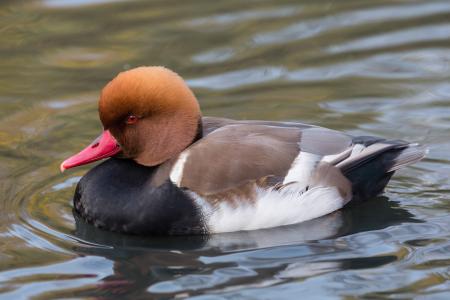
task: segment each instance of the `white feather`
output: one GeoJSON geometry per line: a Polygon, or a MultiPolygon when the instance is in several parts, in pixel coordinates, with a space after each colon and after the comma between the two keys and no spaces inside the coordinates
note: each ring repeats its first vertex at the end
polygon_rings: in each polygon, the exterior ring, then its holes
{"type": "Polygon", "coordinates": [[[352,151],[350,155],[350,157],[352,157],[362,152],[366,147],[362,144],[355,144],[352,149],[352,151]]]}
{"type": "Polygon", "coordinates": [[[299,153],[291,165],[291,167],[288,172],[284,179],[283,184],[293,182],[297,182],[300,186],[305,187],[308,183],[310,177],[318,163],[321,159],[321,156],[316,154],[305,152],[299,152],[299,153]]]}
{"type": "Polygon", "coordinates": [[[237,200],[231,204],[226,201],[213,205],[208,202],[195,193],[191,192],[190,193],[203,215],[209,230],[212,233],[231,232],[245,230],[252,230],[293,224],[309,220],[323,216],[339,209],[343,207],[349,199],[343,199],[338,191],[335,187],[314,187],[305,192],[296,184],[292,184],[284,189],[280,190],[256,188],[256,201],[252,201],[247,199],[233,199],[237,200]],[[237,206],[232,204],[238,203],[237,206]]]}
{"type": "Polygon", "coordinates": [[[170,174],[170,179],[175,185],[180,186],[183,176],[183,172],[186,161],[189,155],[189,151],[183,151],[179,156],[179,157],[172,168],[170,174]]]}
{"type": "Polygon", "coordinates": [[[333,165],[337,164],[337,163],[342,161],[350,156],[353,148],[348,148],[340,153],[328,155],[324,156],[321,160],[321,162],[325,162],[330,164],[333,165]]]}

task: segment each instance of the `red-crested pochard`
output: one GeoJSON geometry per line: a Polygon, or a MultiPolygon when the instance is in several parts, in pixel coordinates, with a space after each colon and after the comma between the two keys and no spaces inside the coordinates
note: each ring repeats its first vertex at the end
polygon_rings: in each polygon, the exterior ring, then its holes
{"type": "Polygon", "coordinates": [[[84,150],[64,161],[60,168],[64,170],[109,157],[114,157],[91,169],[78,183],[74,198],[75,211],[85,220],[107,230],[136,234],[201,234],[251,230],[292,224],[323,216],[341,208],[351,200],[358,201],[374,197],[382,191],[393,174],[397,169],[418,161],[424,157],[426,149],[420,145],[368,136],[353,136],[332,130],[302,123],[263,121],[237,121],[228,119],[202,116],[196,97],[179,75],[164,67],[140,67],[121,73],[104,87],[99,100],[99,116],[104,128],[103,134],[84,150]]]}

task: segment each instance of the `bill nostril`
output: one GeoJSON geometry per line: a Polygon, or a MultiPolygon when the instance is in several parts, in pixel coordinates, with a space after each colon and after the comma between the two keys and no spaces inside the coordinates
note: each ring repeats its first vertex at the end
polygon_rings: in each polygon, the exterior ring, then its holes
{"type": "Polygon", "coordinates": [[[93,144],[92,143],[91,148],[95,148],[99,146],[99,143],[97,142],[93,144]]]}

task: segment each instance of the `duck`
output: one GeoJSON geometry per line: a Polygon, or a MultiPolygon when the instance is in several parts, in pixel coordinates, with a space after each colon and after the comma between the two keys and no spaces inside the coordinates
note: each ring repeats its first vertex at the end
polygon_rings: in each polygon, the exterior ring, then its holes
{"type": "Polygon", "coordinates": [[[298,122],[242,120],[203,116],[197,98],[181,76],[167,68],[160,66],[143,66],[121,72],[102,89],[98,104],[99,117],[103,127],[102,134],[83,150],[63,161],[60,166],[61,171],[97,161],[104,160],[86,173],[77,184],[73,199],[73,213],[83,220],[101,229],[132,235],[207,235],[219,233],[255,230],[296,224],[324,216],[339,210],[351,203],[356,203],[373,198],[381,193],[396,170],[422,160],[428,149],[420,144],[369,136],[353,136],[343,132],[298,122]]]}

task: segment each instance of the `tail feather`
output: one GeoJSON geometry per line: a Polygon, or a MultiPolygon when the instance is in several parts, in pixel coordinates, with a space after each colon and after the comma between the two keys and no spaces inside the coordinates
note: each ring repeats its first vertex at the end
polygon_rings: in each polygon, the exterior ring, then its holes
{"type": "Polygon", "coordinates": [[[409,144],[407,148],[403,149],[395,158],[392,163],[394,163],[392,165],[387,172],[390,172],[395,171],[403,167],[417,162],[424,158],[425,156],[428,152],[428,148],[422,145],[416,144],[409,144]]]}
{"type": "Polygon", "coordinates": [[[352,151],[352,154],[346,159],[338,163],[336,166],[340,168],[344,173],[349,172],[353,169],[357,168],[371,160],[380,157],[380,155],[388,152],[394,149],[403,149],[408,147],[409,143],[402,141],[392,141],[383,140],[376,142],[369,145],[355,144],[354,149],[360,149],[356,152],[352,151]],[[357,146],[363,146],[361,147],[355,147],[357,146]]]}
{"type": "Polygon", "coordinates": [[[353,200],[364,200],[375,196],[381,193],[395,171],[403,167],[421,160],[427,153],[427,147],[416,144],[412,144],[402,141],[378,141],[365,147],[362,151],[353,155],[344,160],[337,165],[345,176],[349,179],[352,184],[353,196],[353,200]]]}

